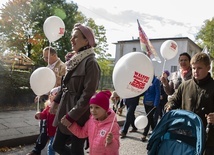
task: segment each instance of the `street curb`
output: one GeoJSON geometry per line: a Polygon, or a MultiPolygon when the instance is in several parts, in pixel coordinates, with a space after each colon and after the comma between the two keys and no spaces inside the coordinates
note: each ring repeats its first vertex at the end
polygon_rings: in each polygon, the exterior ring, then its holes
{"type": "Polygon", "coordinates": [[[16,147],[17,145],[17,141],[19,145],[24,145],[31,144],[35,143],[39,135],[32,135],[30,136],[23,137],[11,139],[0,141],[0,147],[16,147]]]}

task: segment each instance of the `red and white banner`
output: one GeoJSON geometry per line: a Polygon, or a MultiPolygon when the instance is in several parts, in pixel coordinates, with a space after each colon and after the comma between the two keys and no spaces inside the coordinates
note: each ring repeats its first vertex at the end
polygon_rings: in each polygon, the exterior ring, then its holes
{"type": "Polygon", "coordinates": [[[157,61],[157,62],[161,63],[161,61],[156,51],[150,41],[140,25],[139,21],[137,20],[138,25],[139,35],[140,40],[141,50],[146,53],[149,58],[153,61],[157,61]]]}

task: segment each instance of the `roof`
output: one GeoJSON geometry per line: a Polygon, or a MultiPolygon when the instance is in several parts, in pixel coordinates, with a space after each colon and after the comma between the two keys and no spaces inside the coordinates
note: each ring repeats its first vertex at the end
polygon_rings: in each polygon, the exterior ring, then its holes
{"type": "Polygon", "coordinates": [[[30,67],[34,66],[34,62],[28,57],[25,54],[12,51],[8,51],[10,52],[6,52],[2,54],[0,54],[0,58],[2,62],[3,62],[5,66],[13,66],[13,68],[18,69],[28,69],[30,67]]]}
{"type": "MultiPolygon", "coordinates": [[[[152,41],[167,40],[187,40],[191,42],[193,44],[194,44],[199,47],[198,45],[189,38],[187,37],[170,37],[168,38],[153,38],[148,40],[152,41]]],[[[116,42],[118,43],[112,43],[115,44],[123,43],[132,42],[138,42],[139,41],[139,37],[138,39],[127,40],[123,40],[116,42]]]]}

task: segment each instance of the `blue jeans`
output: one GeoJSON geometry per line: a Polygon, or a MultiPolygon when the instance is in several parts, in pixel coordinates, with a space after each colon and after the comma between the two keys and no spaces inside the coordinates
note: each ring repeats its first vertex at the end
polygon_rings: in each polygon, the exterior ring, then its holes
{"type": "Polygon", "coordinates": [[[47,155],[55,155],[55,152],[52,146],[53,141],[54,137],[49,137],[49,142],[47,151],[47,155]]]}

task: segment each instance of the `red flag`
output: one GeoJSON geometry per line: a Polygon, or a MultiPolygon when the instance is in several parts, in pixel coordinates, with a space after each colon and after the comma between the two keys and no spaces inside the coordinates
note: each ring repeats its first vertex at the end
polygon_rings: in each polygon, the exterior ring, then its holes
{"type": "Polygon", "coordinates": [[[139,21],[137,19],[138,24],[139,36],[140,40],[141,50],[146,53],[148,57],[154,61],[156,61],[160,63],[161,63],[161,61],[156,52],[150,41],[140,25],[139,21]]]}

